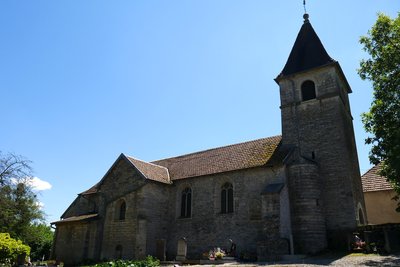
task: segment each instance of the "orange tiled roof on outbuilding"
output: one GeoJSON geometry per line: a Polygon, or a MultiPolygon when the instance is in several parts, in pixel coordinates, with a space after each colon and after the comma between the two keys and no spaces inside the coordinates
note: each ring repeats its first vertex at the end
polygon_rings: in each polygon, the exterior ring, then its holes
{"type": "Polygon", "coordinates": [[[378,164],[366,172],[361,178],[362,182],[363,192],[381,191],[384,190],[391,190],[393,189],[391,185],[387,180],[387,179],[379,174],[378,174],[381,164],[378,164]]]}

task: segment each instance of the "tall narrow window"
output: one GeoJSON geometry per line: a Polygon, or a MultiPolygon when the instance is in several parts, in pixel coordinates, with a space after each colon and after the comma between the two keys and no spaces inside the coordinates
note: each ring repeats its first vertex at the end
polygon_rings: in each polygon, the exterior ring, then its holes
{"type": "Polygon", "coordinates": [[[222,186],[221,191],[221,213],[233,213],[233,188],[232,184],[228,183],[226,183],[222,186]]]}
{"type": "Polygon", "coordinates": [[[181,198],[181,217],[183,218],[187,218],[191,217],[191,204],[192,192],[190,188],[186,188],[182,191],[181,198]]]}
{"type": "Polygon", "coordinates": [[[123,201],[120,203],[119,210],[119,220],[125,220],[126,210],[126,205],[125,201],[123,201]]]}
{"type": "Polygon", "coordinates": [[[309,80],[308,80],[304,82],[303,82],[301,86],[302,98],[303,101],[311,100],[316,98],[316,94],[315,85],[313,81],[309,80]]]}

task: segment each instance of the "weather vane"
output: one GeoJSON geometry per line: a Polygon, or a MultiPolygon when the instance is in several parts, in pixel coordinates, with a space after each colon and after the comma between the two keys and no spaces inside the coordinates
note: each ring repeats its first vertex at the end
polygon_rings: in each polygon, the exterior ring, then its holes
{"type": "Polygon", "coordinates": [[[304,13],[306,14],[307,13],[306,8],[306,0],[303,0],[304,13]]]}

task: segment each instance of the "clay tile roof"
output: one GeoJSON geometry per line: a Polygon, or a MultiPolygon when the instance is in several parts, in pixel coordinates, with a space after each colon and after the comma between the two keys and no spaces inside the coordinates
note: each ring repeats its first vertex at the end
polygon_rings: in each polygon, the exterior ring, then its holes
{"type": "Polygon", "coordinates": [[[169,171],[171,180],[175,180],[193,177],[213,174],[243,169],[261,166],[273,161],[274,158],[279,154],[277,149],[281,141],[281,136],[274,136],[272,137],[264,138],[237,144],[221,147],[199,152],[152,162],[154,164],[166,167],[169,171]]]}
{"type": "Polygon", "coordinates": [[[96,218],[99,215],[97,214],[84,214],[86,215],[75,216],[69,217],[65,219],[54,222],[51,222],[51,224],[59,224],[63,223],[74,222],[83,221],[96,218]]]}
{"type": "Polygon", "coordinates": [[[315,31],[307,19],[302,26],[299,32],[290,54],[286,63],[282,71],[278,76],[279,77],[288,75],[303,71],[317,67],[322,66],[335,61],[329,56],[315,31]]]}
{"type": "MultiPolygon", "coordinates": [[[[273,165],[281,163],[287,152],[285,149],[278,149],[281,142],[281,136],[275,136],[264,138],[237,144],[221,147],[203,151],[185,155],[156,161],[149,163],[127,156],[126,159],[133,165],[148,179],[168,184],[170,184],[171,180],[175,180],[193,177],[225,172],[267,165],[273,165]]],[[[97,193],[101,182],[101,181],[89,189],[80,194],[83,195],[97,193]]]]}
{"type": "Polygon", "coordinates": [[[170,183],[170,179],[168,171],[168,169],[162,166],[160,166],[150,163],[146,162],[127,156],[127,158],[144,176],[148,179],[164,183],[170,183]]]}
{"type": "Polygon", "coordinates": [[[361,178],[362,182],[363,192],[381,191],[384,190],[391,190],[393,189],[389,182],[386,179],[386,178],[378,174],[378,172],[380,168],[380,164],[378,164],[366,172],[361,178]]]}

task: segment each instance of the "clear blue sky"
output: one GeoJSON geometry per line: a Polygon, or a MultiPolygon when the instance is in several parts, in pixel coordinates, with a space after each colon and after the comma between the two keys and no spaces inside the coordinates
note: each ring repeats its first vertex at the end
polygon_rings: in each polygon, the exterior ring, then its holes
{"type": "MultiPolygon", "coordinates": [[[[41,192],[39,196],[50,221],[56,221],[78,194],[87,189],[101,179],[121,152],[146,161],[150,161],[244,141],[281,134],[278,86],[273,80],[282,70],[302,23],[303,8],[301,0],[269,1],[202,0],[72,1],[0,1],[0,63],[1,117],[0,150],[22,155],[33,161],[35,176],[51,184],[52,188],[41,192]]],[[[362,174],[369,168],[368,149],[364,144],[365,133],[359,115],[368,110],[372,97],[371,83],[360,80],[356,72],[360,59],[366,56],[358,42],[359,36],[365,35],[376,19],[376,13],[380,11],[394,17],[400,9],[400,0],[363,1],[325,0],[308,0],[307,9],[313,26],[331,57],[339,61],[353,90],[350,97],[362,174]]]]}

